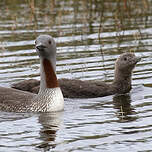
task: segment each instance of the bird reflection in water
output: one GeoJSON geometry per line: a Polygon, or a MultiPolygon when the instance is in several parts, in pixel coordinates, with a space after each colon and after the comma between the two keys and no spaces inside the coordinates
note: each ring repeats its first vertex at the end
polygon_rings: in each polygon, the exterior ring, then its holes
{"type": "Polygon", "coordinates": [[[137,119],[137,116],[134,114],[136,114],[135,110],[131,105],[131,99],[130,94],[124,94],[120,95],[115,95],[113,98],[113,100],[114,108],[118,110],[116,114],[120,121],[123,122],[133,121],[137,119]]]}
{"type": "Polygon", "coordinates": [[[62,118],[63,112],[58,112],[54,113],[41,113],[39,116],[39,122],[42,126],[42,127],[39,134],[40,134],[40,140],[42,140],[42,143],[37,146],[36,147],[36,148],[40,148],[44,150],[45,151],[47,151],[51,149],[56,147],[56,145],[55,140],[57,131],[60,129],[60,125],[62,125],[62,118]]]}

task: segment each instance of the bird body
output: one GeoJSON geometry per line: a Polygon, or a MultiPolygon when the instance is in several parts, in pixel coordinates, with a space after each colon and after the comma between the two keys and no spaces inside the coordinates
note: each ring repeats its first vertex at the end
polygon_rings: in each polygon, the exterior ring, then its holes
{"type": "MultiPolygon", "coordinates": [[[[86,80],[82,81],[82,80],[73,79],[69,79],[63,78],[64,79],[59,79],[58,82],[63,93],[64,97],[69,98],[90,98],[101,97],[114,94],[122,94],[127,93],[131,90],[132,84],[131,86],[132,77],[132,73],[135,66],[140,60],[140,58],[135,56],[135,54],[133,53],[122,53],[118,58],[115,63],[115,68],[114,79],[112,83],[111,84],[100,81],[86,80]]],[[[30,80],[25,80],[15,84],[14,83],[12,87],[17,89],[24,90],[31,92],[38,93],[40,87],[39,86],[39,81],[34,79],[28,79],[30,80]]]]}
{"type": "Polygon", "coordinates": [[[55,71],[56,69],[56,45],[54,40],[51,36],[47,35],[41,35],[36,39],[35,44],[36,50],[40,58],[40,73],[41,77],[40,88],[38,94],[31,93],[17,90],[18,89],[0,87],[0,110],[14,112],[50,112],[59,111],[63,110],[64,106],[64,100],[62,92],[58,84],[58,82],[55,71]]]}

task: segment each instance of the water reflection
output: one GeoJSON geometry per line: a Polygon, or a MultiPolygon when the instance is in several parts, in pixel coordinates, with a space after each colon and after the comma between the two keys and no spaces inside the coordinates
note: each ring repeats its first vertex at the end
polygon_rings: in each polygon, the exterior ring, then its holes
{"type": "Polygon", "coordinates": [[[63,112],[51,113],[42,113],[38,114],[30,113],[14,113],[0,112],[0,138],[1,136],[0,144],[0,151],[5,151],[7,148],[7,151],[25,151],[26,148],[23,147],[27,146],[28,147],[28,151],[39,151],[44,150],[42,151],[47,151],[51,149],[56,147],[57,144],[56,139],[57,133],[61,126],[63,122],[62,118],[63,114],[63,112]],[[17,145],[17,150],[16,148],[17,145]]]}
{"type": "Polygon", "coordinates": [[[40,130],[40,136],[39,138],[42,142],[37,146],[36,147],[45,150],[43,151],[47,151],[51,149],[56,147],[56,146],[55,140],[57,132],[59,130],[61,123],[62,125],[62,120],[63,112],[58,112],[56,113],[41,113],[39,116],[39,120],[38,118],[39,123],[43,126],[42,127],[40,130]]]}
{"type": "Polygon", "coordinates": [[[132,102],[130,94],[123,94],[121,95],[115,95],[113,98],[113,100],[114,108],[118,110],[116,113],[117,116],[121,122],[124,122],[135,121],[137,118],[135,110],[132,106],[131,103],[132,102]]]}

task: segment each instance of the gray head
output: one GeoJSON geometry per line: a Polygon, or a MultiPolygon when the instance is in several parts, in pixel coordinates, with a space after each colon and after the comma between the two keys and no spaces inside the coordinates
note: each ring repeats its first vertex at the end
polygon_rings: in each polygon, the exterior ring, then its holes
{"type": "Polygon", "coordinates": [[[47,35],[41,35],[37,37],[35,43],[35,47],[37,52],[40,57],[40,59],[44,59],[45,58],[50,60],[54,68],[55,71],[56,67],[56,44],[54,40],[51,36],[47,35]]]}
{"type": "Polygon", "coordinates": [[[56,44],[54,40],[51,36],[47,35],[41,35],[37,37],[35,42],[35,46],[36,50],[38,53],[40,57],[42,57],[47,58],[52,56],[56,56],[56,44]]]}
{"type": "Polygon", "coordinates": [[[125,74],[129,74],[130,73],[131,75],[132,71],[137,63],[138,62],[142,59],[138,57],[136,57],[134,53],[122,53],[124,54],[120,55],[120,57],[116,60],[115,67],[117,71],[120,71],[125,74]]]}

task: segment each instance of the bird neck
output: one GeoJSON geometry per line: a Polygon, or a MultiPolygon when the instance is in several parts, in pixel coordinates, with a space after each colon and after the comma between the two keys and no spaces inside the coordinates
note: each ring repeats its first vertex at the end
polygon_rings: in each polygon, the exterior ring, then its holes
{"type": "Polygon", "coordinates": [[[41,78],[40,87],[40,91],[45,90],[47,88],[55,88],[59,87],[58,81],[56,75],[55,70],[56,66],[56,62],[55,64],[52,60],[46,58],[42,58],[40,61],[41,66],[40,71],[41,78]]]}
{"type": "Polygon", "coordinates": [[[121,71],[117,69],[115,71],[115,77],[113,82],[113,86],[115,90],[116,89],[118,93],[125,93],[131,90],[131,80],[132,72],[127,72],[129,71],[124,72],[126,71],[121,71]]]}

